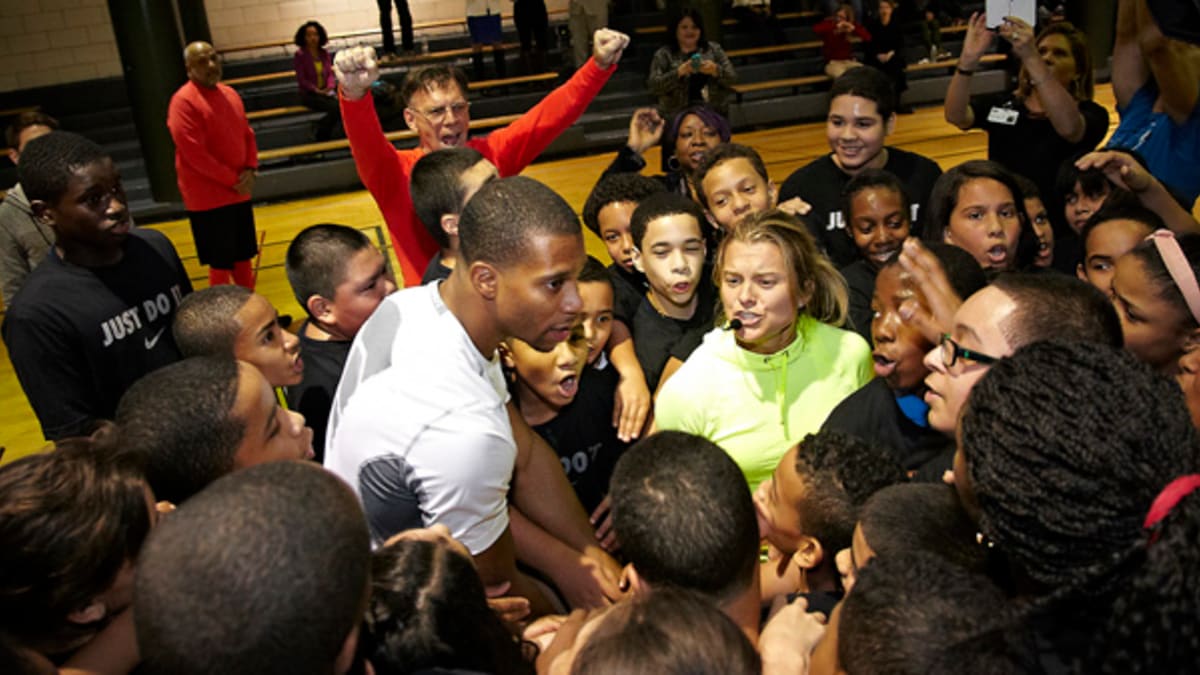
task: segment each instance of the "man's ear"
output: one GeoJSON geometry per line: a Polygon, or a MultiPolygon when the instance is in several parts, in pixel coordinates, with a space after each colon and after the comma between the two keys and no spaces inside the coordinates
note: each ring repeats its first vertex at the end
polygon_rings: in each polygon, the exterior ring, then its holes
{"type": "MultiPolygon", "coordinates": [[[[337,675],[343,675],[349,671],[353,664],[356,653],[359,634],[359,624],[356,622],[340,648],[334,664],[334,673],[337,675]]],[[[369,661],[365,665],[370,668],[369,661]]]]}
{"type": "Polygon", "coordinates": [[[45,200],[30,200],[29,203],[31,213],[37,220],[43,224],[53,227],[53,214],[50,206],[45,200]]]}
{"type": "Polygon", "coordinates": [[[892,134],[895,128],[896,121],[897,117],[895,113],[892,113],[885,122],[885,137],[892,134]]]}
{"type": "Polygon", "coordinates": [[[306,308],[311,316],[321,323],[328,325],[335,323],[336,317],[333,305],[328,299],[318,294],[312,294],[307,300],[305,304],[306,308]]]}
{"type": "Polygon", "coordinates": [[[506,341],[501,341],[498,346],[498,350],[501,360],[503,368],[507,370],[513,370],[517,367],[511,349],[506,341]]]}
{"type": "Polygon", "coordinates": [[[452,237],[458,237],[459,218],[459,214],[443,214],[440,223],[443,230],[446,234],[452,237]]]}
{"type": "Polygon", "coordinates": [[[479,294],[487,301],[494,301],[498,295],[499,271],[492,265],[482,261],[476,261],[470,264],[469,275],[472,285],[479,294]]]}
{"type": "Polygon", "coordinates": [[[14,165],[18,164],[19,158],[19,152],[14,148],[9,148],[5,151],[10,160],[14,165]]]}
{"type": "Polygon", "coordinates": [[[801,535],[798,540],[797,550],[793,556],[793,560],[803,569],[810,570],[817,568],[823,562],[825,553],[821,544],[816,538],[808,535],[801,535]]]}
{"type": "Polygon", "coordinates": [[[1079,280],[1090,283],[1086,275],[1083,264],[1077,264],[1076,271],[1076,275],[1079,280]]]}
{"type": "Polygon", "coordinates": [[[642,581],[633,564],[629,563],[624,566],[619,583],[619,587],[631,595],[644,595],[649,592],[650,588],[642,581]]]}
{"type": "Polygon", "coordinates": [[[418,128],[416,124],[416,117],[413,111],[406,107],[403,111],[403,117],[407,127],[412,131],[417,132],[418,128]]]}
{"type": "Polygon", "coordinates": [[[633,247],[631,256],[633,264],[636,269],[644,274],[645,271],[642,259],[642,255],[639,248],[633,247]]]}
{"type": "Polygon", "coordinates": [[[94,623],[104,618],[107,613],[107,609],[104,603],[98,598],[94,598],[91,603],[84,607],[75,610],[67,615],[67,620],[72,623],[84,625],[94,623]]]}

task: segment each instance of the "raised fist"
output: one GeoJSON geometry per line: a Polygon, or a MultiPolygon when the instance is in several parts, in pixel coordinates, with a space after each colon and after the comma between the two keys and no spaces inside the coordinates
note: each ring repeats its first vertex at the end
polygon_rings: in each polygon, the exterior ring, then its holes
{"type": "Polygon", "coordinates": [[[624,49],[629,43],[629,36],[625,34],[605,28],[595,31],[593,38],[593,57],[599,67],[606,69],[618,62],[624,49]]]}
{"type": "Polygon", "coordinates": [[[367,46],[358,46],[341,50],[336,54],[333,67],[335,75],[341,87],[342,95],[349,100],[359,100],[365,95],[379,75],[379,68],[374,48],[367,46]]]}

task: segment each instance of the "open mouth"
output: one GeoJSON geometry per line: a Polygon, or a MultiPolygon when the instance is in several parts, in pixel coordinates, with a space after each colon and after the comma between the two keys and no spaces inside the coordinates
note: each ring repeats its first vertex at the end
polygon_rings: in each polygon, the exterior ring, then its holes
{"type": "Polygon", "coordinates": [[[680,282],[670,286],[673,292],[680,295],[685,294],[692,288],[692,284],[689,282],[680,282]]]}
{"type": "Polygon", "coordinates": [[[565,398],[573,398],[576,394],[578,390],[578,377],[574,375],[569,375],[558,383],[558,392],[565,398]]]}
{"type": "Polygon", "coordinates": [[[873,354],[874,370],[878,377],[885,378],[891,375],[895,370],[897,366],[897,362],[877,352],[873,354]]]}
{"type": "Polygon", "coordinates": [[[1007,263],[1008,259],[1008,250],[1006,246],[1002,245],[996,245],[986,250],[986,256],[989,262],[994,266],[998,266],[1007,263]]]}
{"type": "Polygon", "coordinates": [[[129,233],[131,229],[131,220],[125,219],[116,223],[109,228],[109,233],[115,235],[124,235],[129,233]]]}
{"type": "Polygon", "coordinates": [[[297,373],[303,373],[304,369],[304,363],[302,357],[297,356],[292,364],[292,370],[297,373]]]}
{"type": "Polygon", "coordinates": [[[743,329],[756,326],[762,320],[762,315],[748,312],[738,312],[733,315],[740,322],[743,329]]]}
{"type": "Polygon", "coordinates": [[[457,133],[444,133],[439,138],[443,145],[452,147],[456,146],[460,143],[461,135],[457,133]]]}

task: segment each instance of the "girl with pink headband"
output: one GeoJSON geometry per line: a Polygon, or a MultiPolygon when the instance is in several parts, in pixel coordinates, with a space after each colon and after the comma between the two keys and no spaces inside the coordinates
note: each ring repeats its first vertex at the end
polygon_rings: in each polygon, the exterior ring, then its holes
{"type": "Polygon", "coordinates": [[[1200,284],[1196,278],[1200,266],[1200,234],[1176,235],[1167,230],[1158,230],[1127,254],[1118,259],[1114,269],[1111,295],[1122,324],[1126,350],[1164,374],[1177,374],[1181,357],[1200,346],[1200,284]]]}

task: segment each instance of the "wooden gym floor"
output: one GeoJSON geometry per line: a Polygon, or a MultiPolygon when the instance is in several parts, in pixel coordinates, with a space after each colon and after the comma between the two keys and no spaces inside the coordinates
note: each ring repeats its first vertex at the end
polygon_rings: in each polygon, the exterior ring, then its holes
{"type": "MultiPolygon", "coordinates": [[[[302,319],[305,314],[293,298],[282,264],[287,245],[301,229],[319,222],[340,223],[363,229],[379,244],[388,243],[382,219],[368,192],[359,191],[283,203],[259,205],[255,208],[258,231],[266,236],[256,290],[273,302],[280,312],[302,319]]],[[[929,156],[946,169],[964,161],[986,157],[986,135],[979,131],[961,132],[944,121],[942,107],[929,107],[899,118],[888,144],[929,156]]],[[[758,149],[773,179],[780,184],[791,172],[829,150],[821,122],[736,134],[734,140],[758,149]]],[[[6,449],[0,463],[46,448],[38,425],[15,376],[5,348],[0,344],[0,447],[6,449]]],[[[523,173],[557,190],[578,212],[595,182],[614,155],[610,153],[534,164],[523,173]]],[[[165,233],[173,241],[197,289],[207,285],[206,271],[196,264],[194,244],[186,221],[172,221],[150,226],[165,233]]],[[[1097,88],[1096,101],[1110,110],[1110,124],[1115,128],[1117,119],[1110,85],[1097,88]]],[[[600,240],[585,229],[588,252],[607,262],[608,257],[600,240]]],[[[647,154],[648,168],[660,166],[657,149],[647,154]]]]}

